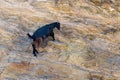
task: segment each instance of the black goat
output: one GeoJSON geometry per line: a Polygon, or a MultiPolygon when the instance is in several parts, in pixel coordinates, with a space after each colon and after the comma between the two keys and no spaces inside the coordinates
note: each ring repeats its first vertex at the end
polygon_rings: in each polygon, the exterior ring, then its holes
{"type": "Polygon", "coordinates": [[[29,34],[27,34],[29,38],[33,39],[32,48],[33,46],[33,52],[34,56],[38,56],[35,54],[38,53],[37,49],[36,48],[41,45],[44,41],[44,39],[48,37],[49,36],[51,36],[53,38],[53,42],[55,39],[53,29],[56,28],[59,30],[60,30],[60,23],[59,22],[55,22],[50,24],[44,25],[44,26],[39,28],[34,32],[32,36],[28,33],[29,34]]]}

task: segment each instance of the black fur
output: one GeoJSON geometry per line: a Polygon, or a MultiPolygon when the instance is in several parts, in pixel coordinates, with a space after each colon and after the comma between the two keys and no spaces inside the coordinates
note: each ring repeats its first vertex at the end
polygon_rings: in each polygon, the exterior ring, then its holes
{"type": "MultiPolygon", "coordinates": [[[[60,23],[59,22],[55,22],[50,24],[44,25],[44,26],[37,29],[33,34],[34,35],[30,35],[28,32],[27,36],[32,39],[33,39],[34,42],[37,38],[42,38],[44,42],[44,39],[48,37],[49,36],[51,36],[53,38],[53,42],[55,39],[53,29],[56,28],[59,30],[60,30],[60,23]]],[[[33,50],[33,51],[34,56],[38,56],[35,54],[38,53],[38,52],[35,47],[36,46],[32,44],[33,50]]]]}

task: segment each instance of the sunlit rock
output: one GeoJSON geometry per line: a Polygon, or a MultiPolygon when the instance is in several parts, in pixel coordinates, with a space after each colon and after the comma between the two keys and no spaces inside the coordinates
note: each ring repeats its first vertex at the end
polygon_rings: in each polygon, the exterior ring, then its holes
{"type": "Polygon", "coordinates": [[[0,80],[120,80],[120,72],[119,68],[120,64],[120,22],[120,1],[118,0],[0,0],[0,80]],[[39,53],[37,57],[34,56],[32,50],[32,45],[31,47],[32,40],[28,38],[27,33],[33,34],[36,29],[45,25],[57,21],[61,22],[61,27],[60,31],[54,28],[55,41],[52,41],[52,37],[48,37],[44,42],[38,49],[39,53]]]}

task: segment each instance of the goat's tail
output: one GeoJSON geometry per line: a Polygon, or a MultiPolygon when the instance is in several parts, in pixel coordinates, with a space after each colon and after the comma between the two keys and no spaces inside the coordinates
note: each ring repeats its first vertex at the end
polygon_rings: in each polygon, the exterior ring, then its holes
{"type": "Polygon", "coordinates": [[[34,38],[28,33],[27,32],[27,36],[32,39],[34,38]]]}

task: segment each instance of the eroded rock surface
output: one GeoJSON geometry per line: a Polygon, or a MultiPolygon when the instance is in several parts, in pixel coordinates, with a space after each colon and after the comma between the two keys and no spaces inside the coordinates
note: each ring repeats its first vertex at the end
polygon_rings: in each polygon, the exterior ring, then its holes
{"type": "Polygon", "coordinates": [[[0,0],[0,80],[120,80],[120,37],[119,38],[120,32],[120,1],[118,0],[0,0]],[[32,52],[32,48],[30,45],[32,41],[26,35],[28,32],[32,34],[37,28],[47,24],[58,20],[61,24],[61,29],[60,33],[57,29],[54,30],[56,39],[57,40],[53,42],[50,37],[46,40],[47,44],[44,48],[39,48],[39,53],[37,58],[33,56],[32,52]]]}

